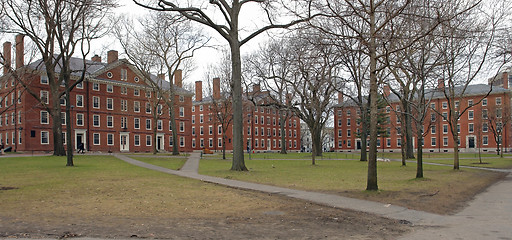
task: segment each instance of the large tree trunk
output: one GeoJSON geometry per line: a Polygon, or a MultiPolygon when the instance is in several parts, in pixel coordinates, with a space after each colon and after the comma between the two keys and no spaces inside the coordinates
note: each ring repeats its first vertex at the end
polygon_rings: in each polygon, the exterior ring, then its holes
{"type": "Polygon", "coordinates": [[[368,130],[364,128],[362,128],[361,139],[361,146],[360,161],[367,161],[367,153],[366,149],[367,143],[367,137],[365,137],[369,134],[367,134],[368,130]]]}
{"type": "MultiPolygon", "coordinates": [[[[240,45],[237,32],[233,31],[230,36],[231,36],[230,46],[231,48],[232,70],[232,77],[233,99],[233,158],[231,170],[238,171],[248,171],[244,161],[243,146],[244,139],[243,138],[243,107],[242,100],[241,77],[241,68],[240,45]]],[[[237,26],[232,26],[232,29],[237,29],[239,24],[235,21],[238,19],[238,16],[233,16],[232,21],[237,26]]],[[[240,7],[235,5],[234,5],[234,7],[240,7]]],[[[235,9],[233,12],[237,12],[235,9]]]]}
{"type": "Polygon", "coordinates": [[[283,154],[287,154],[287,147],[285,143],[286,129],[285,130],[286,118],[286,114],[281,113],[280,119],[279,120],[280,124],[281,140],[281,149],[280,153],[283,154]]]}
{"type": "Polygon", "coordinates": [[[170,73],[172,73],[172,69],[168,69],[169,76],[170,90],[169,89],[170,94],[169,99],[171,99],[172,100],[168,103],[169,111],[170,121],[172,132],[173,140],[172,155],[179,155],[179,150],[177,142],[177,133],[175,115],[175,109],[174,105],[175,101],[175,97],[173,81],[172,76],[174,76],[175,75],[170,73]]]}
{"type": "MultiPolygon", "coordinates": [[[[50,114],[52,118],[52,131],[53,137],[54,151],[53,155],[58,156],[63,156],[66,154],[64,149],[62,137],[62,128],[61,117],[60,102],[58,98],[56,99],[52,97],[53,99],[52,110],[51,108],[50,114]]],[[[54,95],[58,95],[58,93],[54,95]]],[[[86,121],[86,119],[83,120],[86,121]]]]}
{"type": "Polygon", "coordinates": [[[377,177],[377,147],[378,127],[377,129],[378,121],[378,106],[377,102],[378,100],[377,96],[378,92],[377,71],[376,39],[375,18],[375,13],[373,8],[370,15],[370,40],[369,44],[370,66],[370,140],[368,168],[367,182],[367,186],[366,190],[378,190],[377,177]]]}
{"type": "MultiPolygon", "coordinates": [[[[71,116],[70,105],[69,92],[70,91],[66,90],[66,104],[65,108],[66,116],[65,115],[66,123],[66,137],[67,157],[67,162],[66,166],[74,166],[73,157],[74,148],[73,150],[72,131],[71,116]]],[[[67,89],[70,86],[66,86],[67,89]]]]}
{"type": "Polygon", "coordinates": [[[412,125],[412,121],[411,116],[407,113],[411,113],[410,106],[407,102],[404,106],[404,111],[406,111],[406,114],[404,115],[405,125],[405,131],[406,155],[406,159],[414,159],[413,135],[412,131],[412,127],[408,127],[412,125]]]}
{"type": "Polygon", "coordinates": [[[222,144],[222,150],[223,158],[225,161],[226,157],[226,143],[225,138],[226,140],[226,135],[224,133],[225,131],[223,130],[222,142],[223,146],[222,144]]]}
{"type": "Polygon", "coordinates": [[[455,170],[459,170],[459,155],[458,138],[458,134],[456,133],[452,133],[454,145],[453,147],[454,153],[454,168],[455,170]]]}
{"type": "Polygon", "coordinates": [[[422,154],[423,156],[422,150],[422,146],[423,136],[420,130],[418,130],[417,146],[417,165],[416,178],[423,178],[423,171],[422,154]]]}
{"type": "Polygon", "coordinates": [[[322,137],[321,133],[322,129],[319,127],[315,127],[313,131],[312,133],[311,131],[312,137],[313,148],[315,149],[315,156],[322,156],[323,149],[322,148],[322,137]]]}

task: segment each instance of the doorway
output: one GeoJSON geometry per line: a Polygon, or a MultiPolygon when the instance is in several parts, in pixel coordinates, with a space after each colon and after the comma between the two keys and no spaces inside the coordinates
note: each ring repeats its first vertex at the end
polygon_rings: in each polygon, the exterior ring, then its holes
{"type": "Polygon", "coordinates": [[[123,152],[129,151],[129,134],[127,133],[120,133],[120,151],[125,151],[123,152]]]}
{"type": "Polygon", "coordinates": [[[469,138],[468,136],[468,148],[475,148],[475,137],[470,136],[469,138]]]}

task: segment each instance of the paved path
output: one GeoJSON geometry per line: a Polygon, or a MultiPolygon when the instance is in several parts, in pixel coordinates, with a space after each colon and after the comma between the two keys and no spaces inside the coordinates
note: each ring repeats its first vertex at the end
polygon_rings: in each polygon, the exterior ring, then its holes
{"type": "Polygon", "coordinates": [[[432,226],[432,228],[421,228],[401,238],[402,240],[412,239],[416,240],[427,239],[512,239],[512,176],[510,175],[505,179],[489,188],[484,193],[480,194],[472,201],[467,208],[455,215],[446,216],[408,209],[403,207],[323,193],[304,191],[260,184],[227,179],[197,174],[201,153],[191,153],[187,161],[180,171],[172,170],[138,161],[123,155],[115,154],[116,157],[131,164],[161,172],[242,189],[246,189],[287,196],[329,206],[371,213],[392,219],[408,221],[415,225],[432,226]]]}

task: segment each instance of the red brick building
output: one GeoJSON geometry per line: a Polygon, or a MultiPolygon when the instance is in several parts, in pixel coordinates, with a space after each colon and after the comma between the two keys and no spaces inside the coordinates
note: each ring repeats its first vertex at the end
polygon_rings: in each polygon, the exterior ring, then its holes
{"type": "MultiPolygon", "coordinates": [[[[468,86],[462,99],[455,101],[455,105],[462,109],[472,105],[459,119],[457,128],[459,133],[459,151],[464,152],[476,152],[479,146],[484,152],[497,152],[497,146],[492,129],[498,127],[502,121],[502,143],[505,151],[512,151],[511,130],[511,122],[504,119],[510,118],[512,90],[508,89],[507,80],[503,86],[493,86],[491,93],[486,97],[491,85],[479,84],[468,86]]],[[[448,102],[439,88],[434,94],[430,103],[428,116],[423,125],[425,132],[423,148],[424,152],[452,152],[454,143],[448,123],[440,114],[444,116],[449,116],[448,102]]],[[[345,151],[360,150],[362,146],[358,133],[361,127],[358,122],[360,110],[352,101],[343,99],[343,95],[340,94],[337,106],[334,111],[335,147],[336,151],[345,151]]],[[[396,112],[391,109],[399,108],[398,98],[394,94],[390,94],[388,89],[384,89],[384,93],[391,105],[386,107],[389,119],[386,129],[387,136],[379,136],[377,143],[379,151],[394,152],[400,152],[401,144],[401,124],[397,117],[396,112]]],[[[416,148],[416,137],[413,137],[413,144],[416,148]]],[[[416,131],[412,125],[414,136],[416,131]]],[[[503,78],[509,78],[504,74],[503,78]]]]}
{"type": "MultiPolygon", "coordinates": [[[[118,59],[118,51],[108,51],[107,62],[102,62],[100,56],[94,56],[87,64],[86,80],[75,87],[70,95],[72,107],[71,114],[71,122],[65,123],[65,100],[61,99],[63,126],[63,135],[67,134],[65,128],[66,124],[71,124],[73,129],[72,136],[74,149],[82,142],[86,150],[102,152],[150,152],[154,143],[159,151],[172,151],[172,144],[179,144],[180,151],[192,151],[191,138],[191,111],[193,93],[181,88],[181,69],[175,75],[176,104],[175,111],[177,129],[170,129],[170,122],[168,109],[162,100],[158,100],[156,92],[143,80],[143,76],[134,66],[124,59],[118,59]],[[151,106],[156,106],[160,114],[156,120],[153,116],[151,106]],[[178,139],[173,142],[172,135],[173,130],[177,131],[178,139]],[[153,128],[157,128],[156,143],[153,139],[153,128]]],[[[0,80],[0,142],[6,147],[11,147],[18,151],[53,151],[52,120],[50,115],[39,101],[25,91],[21,85],[15,84],[15,80],[5,71],[0,80]]],[[[29,85],[32,92],[37,93],[46,104],[51,104],[49,85],[44,66],[39,60],[26,66],[23,63],[22,39],[18,39],[16,72],[29,85]]],[[[72,59],[71,64],[72,68],[78,72],[71,77],[72,82],[78,80],[83,59],[72,59]]],[[[10,43],[4,43],[4,53],[10,59],[10,43]]],[[[157,76],[151,76],[155,81],[157,76]]]]}
{"type": "MultiPolygon", "coordinates": [[[[259,85],[255,85],[252,92],[246,94],[254,99],[256,106],[252,101],[244,100],[244,118],[243,135],[245,139],[244,144],[244,149],[251,149],[256,152],[267,151],[279,151],[281,148],[281,135],[279,119],[279,113],[275,107],[268,106],[271,100],[267,91],[260,91],[259,85]]],[[[213,86],[212,95],[205,98],[202,97],[202,81],[196,81],[196,97],[192,107],[192,147],[196,150],[207,148],[215,151],[222,150],[222,124],[218,117],[215,116],[215,111],[226,112],[230,112],[230,104],[224,104],[224,101],[229,101],[229,98],[221,97],[220,84],[220,79],[216,77],[213,81],[213,86]],[[213,106],[217,103],[217,107],[213,106]]],[[[287,119],[285,141],[287,145],[287,150],[294,151],[300,151],[300,122],[298,117],[293,115],[287,119]]],[[[232,138],[232,120],[227,130],[226,149],[230,151],[233,149],[232,138]]]]}

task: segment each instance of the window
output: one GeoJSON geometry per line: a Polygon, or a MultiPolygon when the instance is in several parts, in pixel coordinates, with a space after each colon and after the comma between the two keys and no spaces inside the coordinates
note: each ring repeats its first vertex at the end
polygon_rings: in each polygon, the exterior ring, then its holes
{"type": "Polygon", "coordinates": [[[264,122],[264,116],[261,116],[261,121],[260,122],[263,126],[264,122]]]}
{"type": "Polygon", "coordinates": [[[351,140],[347,140],[347,147],[349,147],[350,149],[351,145],[351,140]]]}
{"type": "Polygon", "coordinates": [[[127,117],[121,117],[121,128],[126,129],[127,127],[127,123],[128,125],[127,121],[127,117]]]}
{"type": "Polygon", "coordinates": [[[431,134],[435,134],[436,132],[436,127],[437,126],[433,125],[431,127],[431,134]]]}
{"type": "Polygon", "coordinates": [[[200,135],[203,135],[204,133],[204,127],[202,126],[200,126],[200,135]]]}
{"type": "Polygon", "coordinates": [[[347,130],[347,137],[351,137],[351,130],[347,130]]]}
{"type": "Polygon", "coordinates": [[[448,137],[443,137],[443,146],[448,146],[448,137]]]}
{"type": "Polygon", "coordinates": [[[195,112],[195,106],[192,106],[192,107],[191,111],[194,112],[195,112]]]}
{"type": "Polygon", "coordinates": [[[468,105],[469,107],[473,106],[473,100],[471,99],[468,100],[468,105]]]}
{"type": "Polygon", "coordinates": [[[146,119],[146,130],[151,130],[151,119],[146,119]]]}
{"type": "Polygon", "coordinates": [[[468,125],[468,129],[469,133],[473,133],[474,131],[474,124],[473,123],[469,123],[468,125]]]}
{"type": "Polygon", "coordinates": [[[431,146],[436,146],[436,139],[437,138],[433,137],[431,139],[431,146]]]}
{"type": "Polygon", "coordinates": [[[460,124],[457,124],[457,132],[460,133],[460,124]]]}
{"type": "Polygon", "coordinates": [[[473,120],[474,116],[474,111],[473,110],[469,110],[468,113],[468,120],[473,120]]]}
{"type": "Polygon", "coordinates": [[[107,98],[107,110],[113,110],[113,99],[111,98],[107,98]]]}
{"type": "Polygon", "coordinates": [[[98,115],[93,115],[93,126],[95,127],[99,127],[100,125],[100,116],[98,115]]]}
{"type": "Polygon", "coordinates": [[[347,119],[347,126],[351,126],[351,119],[349,119],[351,118],[347,119]]]}
{"type": "Polygon", "coordinates": [[[40,83],[43,84],[47,85],[48,83],[48,77],[45,75],[41,75],[40,79],[40,83]]]}
{"type": "Polygon", "coordinates": [[[401,146],[401,138],[397,138],[397,146],[401,146]]]}
{"type": "Polygon", "coordinates": [[[442,109],[447,109],[448,107],[448,106],[447,102],[442,102],[442,109]]]}
{"type": "Polygon", "coordinates": [[[200,105],[199,107],[199,111],[203,111],[203,105],[200,105]]]}
{"type": "Polygon", "coordinates": [[[435,113],[431,113],[431,122],[435,122],[436,120],[436,114],[435,113]]]}
{"type": "Polygon", "coordinates": [[[203,114],[200,114],[200,118],[199,122],[202,123],[204,122],[204,118],[203,114]]]}
{"type": "MultiPolygon", "coordinates": [[[[49,132],[47,131],[41,131],[41,144],[49,144],[49,132]]],[[[8,137],[6,132],[6,139],[8,145],[8,137]]]]}
{"type": "Polygon", "coordinates": [[[100,145],[100,134],[98,133],[94,133],[93,136],[93,144],[96,145],[100,145]]]}
{"type": "Polygon", "coordinates": [[[96,96],[93,96],[93,108],[94,108],[98,109],[100,106],[100,98],[96,96]]]}
{"type": "Polygon", "coordinates": [[[140,96],[140,89],[134,89],[134,96],[140,96]]]}
{"type": "Polygon", "coordinates": [[[66,104],[66,100],[65,95],[61,97],[60,100],[60,104],[61,106],[65,106],[66,104]]]}
{"type": "Polygon", "coordinates": [[[128,111],[127,100],[121,99],[121,111],[128,111]]]}
{"type": "Polygon", "coordinates": [[[448,119],[448,117],[447,112],[444,112],[442,113],[443,121],[447,121],[448,119]]]}
{"type": "Polygon", "coordinates": [[[113,145],[114,141],[114,135],[109,133],[108,135],[107,133],[107,145],[113,145]]]}
{"type": "MultiPolygon", "coordinates": [[[[46,111],[41,111],[40,114],[40,123],[43,124],[49,124],[49,119],[48,112],[46,111]]],[[[6,126],[7,124],[8,126],[8,121],[6,121],[6,126]]],[[[6,120],[8,119],[8,116],[6,116],[6,120]]]]}
{"type": "Polygon", "coordinates": [[[138,101],[134,101],[134,112],[140,112],[140,102],[138,101]]]}
{"type": "Polygon", "coordinates": [[[192,126],[192,135],[194,136],[196,134],[195,130],[195,126],[192,126]]]}
{"type": "Polygon", "coordinates": [[[488,132],[488,124],[487,123],[483,123],[482,126],[482,132],[488,132]]]}
{"type": "Polygon", "coordinates": [[[22,114],[21,116],[21,111],[18,111],[18,116],[17,114],[18,118],[18,123],[21,124],[22,122],[21,121],[22,117],[21,119],[22,114]]]}
{"type": "Polygon", "coordinates": [[[113,85],[109,84],[107,86],[107,92],[112,93],[113,91],[113,85]]]}
{"type": "Polygon", "coordinates": [[[134,145],[136,146],[140,146],[140,135],[134,135],[134,145]]]}
{"type": "Polygon", "coordinates": [[[127,95],[127,87],[121,87],[121,94],[126,95],[127,95]]]}
{"type": "Polygon", "coordinates": [[[140,119],[138,118],[134,118],[134,129],[140,129],[140,119]]]}
{"type": "Polygon", "coordinates": [[[169,131],[172,131],[172,123],[173,122],[169,121],[169,131]]]}
{"type": "Polygon", "coordinates": [[[484,98],[482,101],[482,106],[487,106],[487,98],[484,98]]]}
{"type": "Polygon", "coordinates": [[[482,118],[484,119],[488,119],[488,113],[487,109],[482,109],[482,118]]]}
{"type": "Polygon", "coordinates": [[[127,69],[121,69],[120,76],[121,74],[120,79],[126,81],[127,79],[127,69]]]}
{"type": "Polygon", "coordinates": [[[184,107],[180,107],[179,110],[179,115],[180,117],[184,117],[184,107]]]}
{"type": "Polygon", "coordinates": [[[184,147],[185,145],[185,138],[184,137],[180,137],[180,147],[184,147]]]}
{"type": "Polygon", "coordinates": [[[386,145],[387,147],[391,147],[391,138],[387,138],[386,141],[386,145]]]}
{"type": "Polygon", "coordinates": [[[171,135],[169,138],[169,146],[173,146],[173,141],[174,143],[173,138],[171,135]]]}
{"type": "Polygon", "coordinates": [[[76,125],[79,126],[83,126],[84,124],[84,115],[81,113],[77,113],[76,118],[76,125]]]}
{"type": "Polygon", "coordinates": [[[482,144],[484,145],[488,145],[488,136],[483,136],[482,140],[482,144]]]}
{"type": "Polygon", "coordinates": [[[93,83],[93,86],[92,87],[94,91],[99,91],[100,90],[100,86],[99,83],[93,83]]]}
{"type": "Polygon", "coordinates": [[[181,96],[180,94],[179,98],[179,102],[184,102],[184,96],[181,96]]]}
{"type": "Polygon", "coordinates": [[[209,147],[212,148],[213,148],[213,139],[211,138],[209,138],[209,147]]]}
{"type": "Polygon", "coordinates": [[[158,120],[157,123],[157,130],[163,130],[163,121],[162,120],[158,120]]]}
{"type": "MultiPolygon", "coordinates": [[[[218,147],[222,147],[222,138],[218,138],[218,147]]],[[[274,141],[274,146],[275,144],[275,139],[274,141]]]]}
{"type": "Polygon", "coordinates": [[[255,136],[258,136],[258,127],[255,127],[255,131],[254,129],[255,136]]]}
{"type": "Polygon", "coordinates": [[[219,135],[222,134],[222,126],[220,125],[218,125],[218,133],[219,135]]]}
{"type": "Polygon", "coordinates": [[[445,124],[443,126],[443,134],[447,134],[448,132],[448,126],[449,125],[445,124]]]}
{"type": "Polygon", "coordinates": [[[12,112],[11,115],[11,125],[14,125],[15,123],[15,119],[16,121],[15,116],[15,112],[12,112]]]}
{"type": "Polygon", "coordinates": [[[145,97],[147,98],[151,98],[151,91],[147,90],[145,90],[145,97]]]}
{"type": "Polygon", "coordinates": [[[192,121],[191,119],[193,125],[194,123],[195,125],[195,115],[192,115],[192,121]]]}
{"type": "Polygon", "coordinates": [[[109,128],[113,128],[113,116],[107,116],[107,127],[109,128]]]}
{"type": "Polygon", "coordinates": [[[81,81],[77,83],[76,86],[77,89],[83,89],[83,81],[81,81]]]}
{"type": "Polygon", "coordinates": [[[213,126],[210,125],[209,128],[209,135],[213,135],[213,126]]]}
{"type": "MultiPolygon", "coordinates": [[[[41,90],[40,93],[40,99],[42,103],[49,104],[49,92],[47,91],[41,90]]],[[[7,107],[7,104],[6,105],[7,107]]]]}
{"type": "Polygon", "coordinates": [[[179,125],[179,130],[180,132],[184,132],[185,130],[185,122],[180,122],[179,125]]]}
{"type": "Polygon", "coordinates": [[[152,110],[151,112],[151,106],[149,102],[146,102],[145,107],[145,111],[147,114],[151,114],[152,110]]]}
{"type": "Polygon", "coordinates": [[[455,101],[455,104],[454,105],[455,109],[459,109],[460,105],[459,101],[455,101]]]}
{"type": "Polygon", "coordinates": [[[151,146],[152,144],[152,139],[151,135],[146,135],[146,146],[151,146]]]}
{"type": "Polygon", "coordinates": [[[502,100],[501,97],[496,97],[495,101],[496,105],[501,105],[502,104],[502,100]]]}

